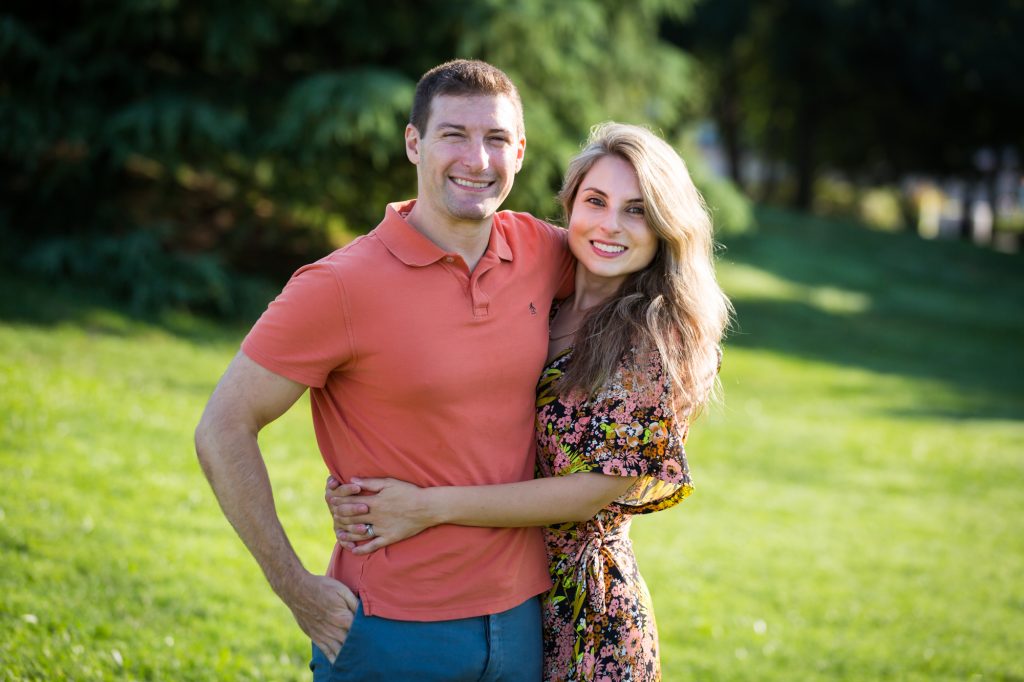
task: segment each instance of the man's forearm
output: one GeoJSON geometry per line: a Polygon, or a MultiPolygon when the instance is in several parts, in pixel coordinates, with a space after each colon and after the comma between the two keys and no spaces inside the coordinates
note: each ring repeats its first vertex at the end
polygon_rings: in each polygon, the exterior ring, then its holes
{"type": "Polygon", "coordinates": [[[277,515],[269,480],[257,439],[259,431],[290,408],[306,389],[300,384],[266,370],[240,352],[232,361],[210,399],[195,434],[196,451],[203,469],[225,515],[260,566],[272,588],[290,609],[299,626],[333,662],[346,636],[357,603],[355,596],[345,585],[327,576],[317,576],[306,571],[289,542],[277,515]]]}
{"type": "Polygon", "coordinates": [[[288,590],[307,573],[291,545],[277,515],[269,479],[259,448],[255,431],[242,426],[211,423],[204,418],[196,432],[196,448],[201,465],[225,515],[250,552],[257,561],[274,591],[288,603],[288,590]]]}

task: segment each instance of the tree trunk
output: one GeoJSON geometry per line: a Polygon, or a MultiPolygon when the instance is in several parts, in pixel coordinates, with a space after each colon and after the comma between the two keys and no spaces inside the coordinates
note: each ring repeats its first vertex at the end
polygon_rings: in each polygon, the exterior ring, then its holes
{"type": "Polygon", "coordinates": [[[815,178],[815,150],[817,126],[817,116],[812,95],[800,94],[797,118],[795,161],[797,180],[797,188],[793,203],[795,208],[806,211],[811,209],[813,201],[813,186],[815,178]]]}
{"type": "Polygon", "coordinates": [[[972,190],[974,186],[974,182],[967,182],[961,198],[961,217],[958,237],[964,241],[970,241],[972,238],[973,227],[972,204],[972,190]]]}
{"type": "Polygon", "coordinates": [[[717,107],[717,116],[725,149],[729,175],[733,182],[743,191],[744,183],[742,169],[742,153],[740,147],[740,138],[741,122],[737,68],[734,59],[730,54],[723,70],[720,94],[717,107]]]}

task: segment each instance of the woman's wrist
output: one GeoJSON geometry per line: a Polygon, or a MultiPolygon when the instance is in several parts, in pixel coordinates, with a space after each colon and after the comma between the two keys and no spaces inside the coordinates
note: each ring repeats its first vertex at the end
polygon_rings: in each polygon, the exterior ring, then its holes
{"type": "Polygon", "coordinates": [[[424,519],[428,527],[449,523],[451,519],[449,505],[446,504],[445,487],[430,487],[419,490],[422,494],[422,506],[424,519]]]}

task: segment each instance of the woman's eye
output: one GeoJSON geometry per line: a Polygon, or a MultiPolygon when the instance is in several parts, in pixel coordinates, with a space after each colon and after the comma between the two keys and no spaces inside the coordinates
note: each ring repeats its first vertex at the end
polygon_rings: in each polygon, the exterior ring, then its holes
{"type": "Polygon", "coordinates": [[[645,214],[644,208],[641,206],[631,206],[626,210],[630,213],[641,216],[645,214]]]}

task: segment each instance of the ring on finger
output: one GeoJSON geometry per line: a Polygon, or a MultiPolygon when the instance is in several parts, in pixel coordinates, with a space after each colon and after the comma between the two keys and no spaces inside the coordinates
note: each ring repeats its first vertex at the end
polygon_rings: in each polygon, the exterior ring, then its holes
{"type": "Polygon", "coordinates": [[[366,535],[371,538],[375,537],[375,533],[372,524],[365,524],[366,526],[366,535]]]}

